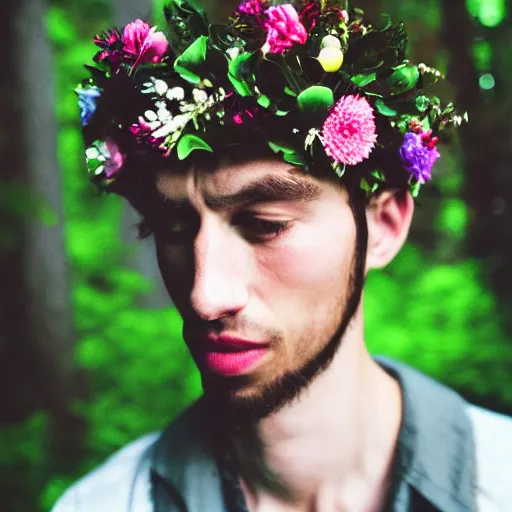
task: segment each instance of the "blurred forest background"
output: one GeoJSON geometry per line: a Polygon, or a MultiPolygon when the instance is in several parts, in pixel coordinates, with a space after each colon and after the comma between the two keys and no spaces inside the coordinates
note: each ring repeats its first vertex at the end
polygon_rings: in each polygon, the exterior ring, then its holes
{"type": "MultiPolygon", "coordinates": [[[[10,512],[48,511],[59,494],[73,481],[119,447],[143,433],[159,429],[200,392],[197,374],[181,341],[181,322],[158,281],[151,240],[136,241],[135,217],[116,196],[99,196],[86,177],[75,86],[84,75],[83,65],[96,53],[91,36],[113,24],[122,25],[138,17],[160,21],[161,0],[3,0],[0,10],[0,35],[2,47],[0,153],[0,256],[2,275],[0,287],[0,509],[10,512]]],[[[422,191],[410,241],[392,266],[369,277],[365,302],[368,341],[373,352],[399,358],[457,389],[474,403],[512,414],[512,203],[512,0],[359,0],[371,20],[382,10],[405,22],[411,38],[410,58],[437,67],[449,76],[441,93],[469,112],[470,122],[435,168],[435,180],[422,191]]],[[[210,0],[205,5],[212,19],[228,15],[234,3],[210,0]]]]}

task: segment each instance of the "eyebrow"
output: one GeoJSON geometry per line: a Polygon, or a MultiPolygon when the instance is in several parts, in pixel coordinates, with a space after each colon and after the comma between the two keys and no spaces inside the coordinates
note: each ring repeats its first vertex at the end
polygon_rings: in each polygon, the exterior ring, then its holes
{"type": "MultiPolygon", "coordinates": [[[[222,195],[205,195],[204,200],[207,207],[213,210],[219,210],[250,205],[260,203],[264,203],[284,201],[298,201],[304,203],[311,202],[319,197],[323,190],[317,185],[299,176],[289,174],[285,176],[267,175],[260,179],[244,186],[239,190],[232,194],[222,195]]],[[[174,209],[188,209],[190,204],[187,198],[168,198],[162,197],[165,201],[165,206],[174,209]]]]}

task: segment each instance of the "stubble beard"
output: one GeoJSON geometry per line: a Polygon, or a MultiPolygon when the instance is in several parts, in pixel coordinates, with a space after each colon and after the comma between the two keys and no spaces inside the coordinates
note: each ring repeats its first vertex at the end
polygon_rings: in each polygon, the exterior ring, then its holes
{"type": "Polygon", "coordinates": [[[351,277],[348,299],[340,299],[335,308],[340,316],[340,320],[335,330],[321,350],[314,355],[298,369],[289,371],[268,383],[260,391],[247,396],[243,396],[243,388],[248,385],[249,379],[243,376],[231,378],[208,379],[204,388],[204,401],[211,411],[210,417],[215,418],[230,429],[236,430],[246,428],[257,423],[264,418],[295,402],[314,381],[320,375],[330,366],[340,346],[345,333],[353,317],[359,303],[362,291],[360,287],[356,288],[351,277]]]}
{"type": "Polygon", "coordinates": [[[257,394],[245,397],[236,392],[247,385],[247,378],[243,376],[229,379],[224,378],[211,380],[204,389],[203,401],[209,411],[208,416],[223,430],[233,432],[253,427],[262,419],[278,411],[297,400],[313,381],[329,367],[341,344],[347,329],[360,303],[364,284],[367,241],[367,229],[364,205],[358,203],[352,197],[349,202],[356,222],[356,244],[346,288],[348,292],[344,297],[340,298],[334,309],[340,314],[337,327],[323,348],[301,367],[297,370],[287,372],[268,384],[257,394]]]}

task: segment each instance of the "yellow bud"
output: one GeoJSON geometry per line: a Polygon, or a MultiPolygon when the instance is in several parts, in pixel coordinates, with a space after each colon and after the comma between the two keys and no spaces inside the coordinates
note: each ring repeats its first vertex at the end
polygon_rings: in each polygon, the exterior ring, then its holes
{"type": "Polygon", "coordinates": [[[339,70],[343,63],[344,56],[342,51],[338,48],[330,47],[326,47],[321,50],[319,54],[318,59],[324,71],[329,72],[335,72],[339,70]]]}
{"type": "Polygon", "coordinates": [[[326,35],[322,40],[320,46],[321,50],[322,49],[326,47],[329,47],[341,49],[341,42],[338,38],[333,35],[326,35]]]}

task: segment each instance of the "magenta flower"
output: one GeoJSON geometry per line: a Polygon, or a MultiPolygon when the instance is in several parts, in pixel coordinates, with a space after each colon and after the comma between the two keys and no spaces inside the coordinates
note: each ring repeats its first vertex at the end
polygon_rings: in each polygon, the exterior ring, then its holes
{"type": "Polygon", "coordinates": [[[273,6],[268,8],[265,13],[264,27],[267,32],[267,38],[263,49],[274,54],[282,53],[286,50],[291,48],[294,43],[303,44],[307,41],[307,32],[300,20],[297,12],[291,4],[283,4],[285,5],[273,6]]]}
{"type": "Polygon", "coordinates": [[[132,134],[135,135],[138,144],[147,146],[164,151],[165,150],[162,145],[166,137],[154,137],[153,132],[160,128],[162,124],[158,124],[158,126],[151,126],[142,116],[138,116],[138,123],[132,125],[129,129],[132,134]]]}
{"type": "Polygon", "coordinates": [[[124,161],[124,158],[116,142],[111,139],[105,139],[105,153],[106,159],[104,165],[104,172],[107,179],[113,179],[123,165],[124,161]]]}
{"type": "Polygon", "coordinates": [[[262,14],[263,10],[263,6],[261,0],[248,0],[241,4],[238,8],[238,12],[252,16],[258,16],[262,14]]]}
{"type": "Polygon", "coordinates": [[[123,47],[124,52],[135,59],[134,68],[137,64],[152,62],[161,62],[164,55],[169,47],[168,42],[163,32],[156,32],[156,27],[151,27],[144,21],[139,19],[125,26],[122,37],[123,47]]]}
{"type": "Polygon", "coordinates": [[[96,36],[93,40],[96,45],[101,49],[93,59],[97,62],[107,62],[111,67],[114,74],[118,70],[123,58],[121,35],[114,27],[96,36]]]}
{"type": "Polygon", "coordinates": [[[430,133],[421,133],[407,132],[404,137],[404,141],[400,148],[400,154],[405,170],[413,176],[418,182],[422,184],[431,179],[431,170],[435,162],[440,156],[439,152],[435,146],[437,138],[431,138],[430,133]]]}
{"type": "Polygon", "coordinates": [[[110,29],[100,34],[95,36],[93,40],[95,44],[104,50],[107,49],[107,50],[111,49],[115,46],[117,42],[121,41],[121,36],[115,28],[110,29]]]}
{"type": "Polygon", "coordinates": [[[338,101],[325,121],[323,126],[321,135],[326,154],[339,163],[350,165],[355,165],[368,158],[377,140],[376,127],[373,108],[364,97],[353,95],[343,96],[339,101],[338,101]]]}

